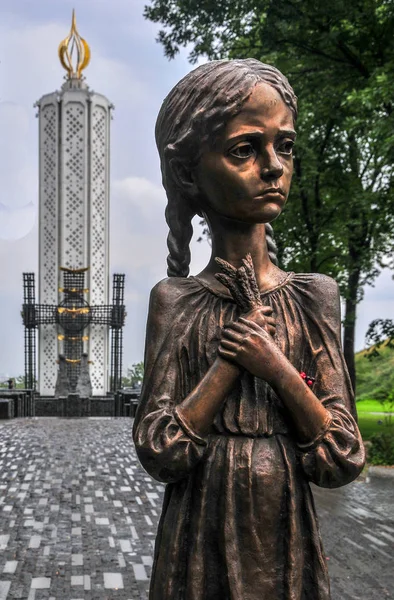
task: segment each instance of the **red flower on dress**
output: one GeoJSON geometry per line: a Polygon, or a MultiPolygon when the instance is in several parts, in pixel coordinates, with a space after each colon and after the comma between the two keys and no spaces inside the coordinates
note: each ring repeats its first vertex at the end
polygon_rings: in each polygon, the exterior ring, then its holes
{"type": "Polygon", "coordinates": [[[301,377],[305,382],[308,386],[308,387],[312,387],[315,381],[315,378],[312,377],[307,375],[305,372],[301,372],[300,375],[301,377]]]}

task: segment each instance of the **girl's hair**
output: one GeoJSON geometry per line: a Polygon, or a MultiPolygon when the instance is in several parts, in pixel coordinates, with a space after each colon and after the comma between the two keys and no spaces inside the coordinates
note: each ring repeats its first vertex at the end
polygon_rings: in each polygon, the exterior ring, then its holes
{"type": "MultiPolygon", "coordinates": [[[[166,211],[166,220],[169,227],[168,243],[169,255],[167,259],[168,267],[168,276],[185,277],[189,274],[190,254],[190,241],[193,233],[192,220],[199,211],[199,207],[185,192],[177,176],[180,167],[189,171],[198,163],[203,147],[208,141],[212,143],[233,116],[238,114],[258,83],[265,83],[275,88],[291,111],[295,123],[297,116],[297,99],[287,79],[274,67],[253,59],[243,60],[222,60],[209,62],[198,67],[183,78],[171,91],[163,102],[156,124],[156,141],[161,161],[162,177],[168,200],[166,211]]],[[[277,264],[277,249],[273,236],[273,230],[271,224],[265,224],[266,236],[269,255],[272,262],[277,264]]]]}

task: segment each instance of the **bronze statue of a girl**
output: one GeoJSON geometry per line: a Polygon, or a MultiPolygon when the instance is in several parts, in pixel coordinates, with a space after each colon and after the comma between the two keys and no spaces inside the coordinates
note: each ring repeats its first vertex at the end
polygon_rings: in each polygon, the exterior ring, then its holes
{"type": "Polygon", "coordinates": [[[152,289],[148,322],[143,390],[134,425],[134,439],[141,464],[155,479],[168,483],[156,542],[150,600],[328,600],[330,596],[328,576],[309,482],[325,487],[341,486],[355,479],[364,465],[364,449],[355,420],[351,386],[341,350],[339,293],[335,282],[324,275],[285,273],[278,266],[271,222],[280,215],[288,196],[293,169],[292,148],[295,140],[296,98],[286,78],[276,69],[253,59],[211,62],[198,67],[178,83],[163,102],[155,132],[168,202],[166,216],[169,227],[168,277],[152,289]],[[198,276],[189,276],[191,221],[196,214],[206,217],[212,237],[212,259],[198,276]]]}

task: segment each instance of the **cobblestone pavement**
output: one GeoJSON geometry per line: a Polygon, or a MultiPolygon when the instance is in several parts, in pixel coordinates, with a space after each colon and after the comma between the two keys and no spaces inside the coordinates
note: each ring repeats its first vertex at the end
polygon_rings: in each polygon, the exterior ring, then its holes
{"type": "Polygon", "coordinates": [[[342,488],[331,490],[313,487],[314,494],[320,519],[321,531],[329,568],[332,591],[332,600],[385,600],[394,598],[394,571],[393,567],[394,551],[394,480],[373,479],[369,481],[358,481],[342,488]]]}
{"type": "MultiPolygon", "coordinates": [[[[49,600],[146,600],[152,561],[153,547],[164,487],[151,479],[140,467],[131,442],[131,421],[127,419],[23,419],[0,422],[0,599],[49,600]]],[[[332,580],[333,600],[382,600],[392,598],[393,576],[394,524],[392,510],[393,484],[355,483],[339,490],[315,490],[320,515],[325,548],[332,580]]]]}
{"type": "Polygon", "coordinates": [[[56,600],[103,599],[146,599],[152,559],[153,546],[164,487],[151,479],[141,468],[132,447],[130,419],[24,419],[0,423],[0,504],[1,526],[0,541],[0,599],[56,600]]]}

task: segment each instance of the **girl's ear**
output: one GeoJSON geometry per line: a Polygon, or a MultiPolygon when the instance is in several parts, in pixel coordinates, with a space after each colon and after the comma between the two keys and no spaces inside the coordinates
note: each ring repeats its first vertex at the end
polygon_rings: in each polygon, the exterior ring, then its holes
{"type": "Polygon", "coordinates": [[[177,159],[173,158],[170,162],[170,167],[172,171],[174,178],[181,189],[188,195],[190,199],[197,200],[199,193],[198,187],[195,178],[193,170],[177,159]]]}

